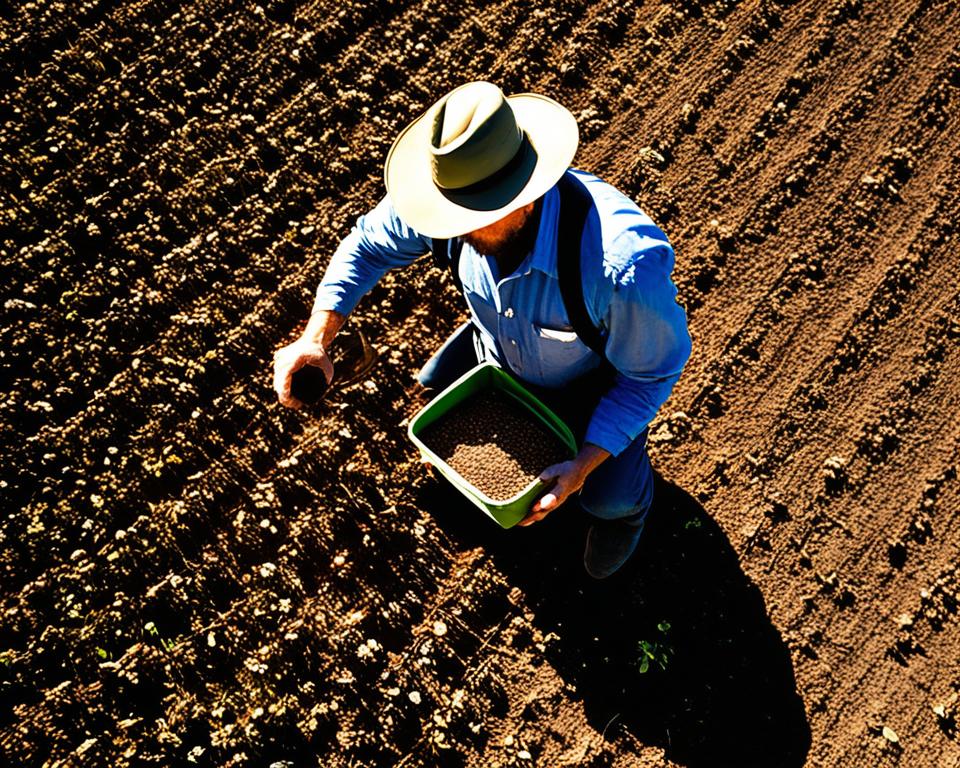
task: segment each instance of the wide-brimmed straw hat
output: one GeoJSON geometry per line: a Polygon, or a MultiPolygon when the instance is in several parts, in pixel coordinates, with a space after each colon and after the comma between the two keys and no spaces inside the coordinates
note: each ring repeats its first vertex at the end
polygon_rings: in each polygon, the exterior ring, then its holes
{"type": "Polygon", "coordinates": [[[383,172],[389,197],[399,217],[420,234],[435,238],[451,238],[485,227],[533,201],[553,187],[573,161],[578,142],[578,130],[575,118],[566,108],[546,96],[526,93],[505,97],[499,86],[479,80],[460,86],[443,97],[402,131],[389,151],[383,172]]]}

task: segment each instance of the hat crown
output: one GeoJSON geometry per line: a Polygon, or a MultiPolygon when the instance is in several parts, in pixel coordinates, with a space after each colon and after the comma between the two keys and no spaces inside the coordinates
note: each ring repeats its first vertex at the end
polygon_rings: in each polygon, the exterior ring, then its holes
{"type": "Polygon", "coordinates": [[[435,105],[432,120],[432,137],[430,146],[433,180],[439,188],[450,190],[463,189],[489,178],[505,167],[515,158],[523,143],[523,133],[519,127],[513,110],[499,87],[489,82],[477,81],[458,87],[435,105]]]}

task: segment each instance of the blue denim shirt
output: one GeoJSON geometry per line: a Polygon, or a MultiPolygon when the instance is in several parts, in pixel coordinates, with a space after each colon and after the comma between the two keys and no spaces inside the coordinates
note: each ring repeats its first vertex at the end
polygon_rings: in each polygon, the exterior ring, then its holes
{"type": "MultiPolygon", "coordinates": [[[[692,350],[684,310],[676,301],[677,290],[670,278],[675,254],[664,233],[627,197],[593,175],[571,170],[584,184],[595,202],[586,220],[581,247],[581,265],[585,302],[589,316],[604,335],[606,357],[618,371],[614,384],[596,406],[584,439],[617,456],[644,430],[672,390],[692,350]]],[[[564,307],[557,278],[557,228],[559,193],[555,186],[544,196],[539,231],[532,251],[512,274],[500,277],[495,260],[481,255],[464,242],[459,271],[472,319],[478,329],[487,359],[507,367],[525,381],[547,387],[560,387],[601,365],[601,359],[575,336],[564,307]]],[[[331,309],[347,315],[388,269],[409,264],[432,248],[431,239],[417,233],[399,219],[386,197],[373,210],[362,216],[335,252],[318,289],[314,309],[331,309]]]]}

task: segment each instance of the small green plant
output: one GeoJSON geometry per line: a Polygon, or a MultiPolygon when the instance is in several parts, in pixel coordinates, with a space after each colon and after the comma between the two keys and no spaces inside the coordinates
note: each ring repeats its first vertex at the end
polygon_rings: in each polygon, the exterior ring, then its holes
{"type": "Polygon", "coordinates": [[[655,640],[639,640],[638,645],[639,658],[638,665],[638,670],[641,675],[649,671],[651,665],[655,665],[662,670],[666,669],[673,654],[673,649],[668,640],[667,635],[671,626],[666,620],[657,624],[658,636],[655,640]]]}
{"type": "Polygon", "coordinates": [[[700,518],[691,518],[684,523],[684,528],[688,530],[693,529],[699,529],[702,525],[700,518]]]}
{"type": "Polygon", "coordinates": [[[101,659],[106,660],[111,660],[111,654],[105,649],[98,646],[95,650],[97,654],[101,659]]]}
{"type": "Polygon", "coordinates": [[[144,625],[144,629],[147,634],[157,639],[165,651],[169,652],[173,650],[174,646],[173,642],[168,640],[161,636],[158,629],[152,620],[144,625]]]}

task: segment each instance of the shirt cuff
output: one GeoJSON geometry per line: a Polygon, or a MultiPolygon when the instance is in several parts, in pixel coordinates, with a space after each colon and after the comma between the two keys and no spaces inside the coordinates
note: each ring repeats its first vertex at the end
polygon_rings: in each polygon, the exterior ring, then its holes
{"type": "MultiPolygon", "coordinates": [[[[589,424],[585,435],[584,442],[593,444],[609,452],[612,456],[616,457],[632,443],[634,439],[612,424],[609,423],[602,413],[592,418],[589,424]]],[[[642,428],[638,433],[642,433],[642,428]]]]}
{"type": "Polygon", "coordinates": [[[344,290],[342,286],[322,284],[318,287],[312,309],[312,313],[321,310],[333,310],[347,317],[359,302],[359,298],[344,290]]]}

